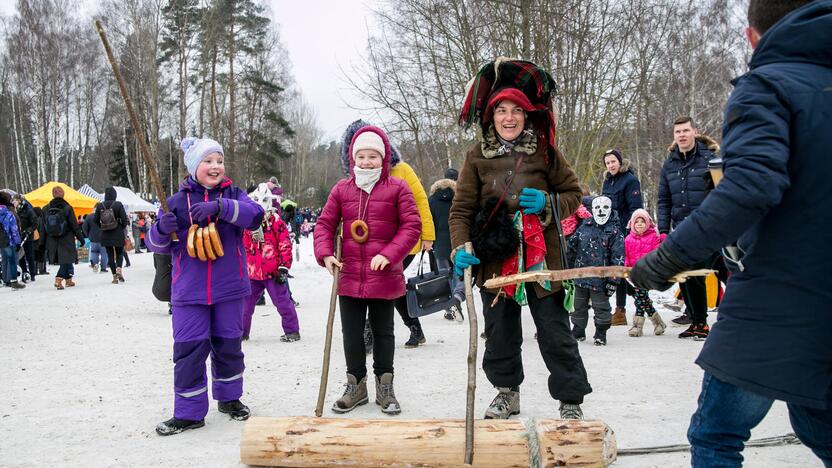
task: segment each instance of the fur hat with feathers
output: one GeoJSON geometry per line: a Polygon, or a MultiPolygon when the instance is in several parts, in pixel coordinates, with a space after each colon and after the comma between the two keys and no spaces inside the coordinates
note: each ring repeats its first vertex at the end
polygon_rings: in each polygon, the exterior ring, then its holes
{"type": "MultiPolygon", "coordinates": [[[[340,158],[340,164],[345,175],[350,176],[350,161],[351,157],[350,152],[350,145],[356,132],[362,128],[368,126],[372,126],[372,124],[361,119],[358,119],[347,126],[346,130],[342,136],[339,152],[340,158]]],[[[390,144],[391,153],[390,168],[392,168],[401,161],[400,154],[395,146],[390,144]]]]}

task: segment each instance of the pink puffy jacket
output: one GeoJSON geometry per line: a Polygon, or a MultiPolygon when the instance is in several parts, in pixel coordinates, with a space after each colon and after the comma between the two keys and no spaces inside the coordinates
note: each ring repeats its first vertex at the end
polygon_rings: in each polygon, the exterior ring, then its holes
{"type": "MultiPolygon", "coordinates": [[[[357,131],[353,139],[365,131],[372,131],[381,136],[385,146],[381,176],[369,195],[355,185],[354,176],[338,182],[333,188],[314,229],[314,253],[319,264],[323,266],[323,258],[334,254],[334,243],[338,222],[343,220],[343,244],[341,260],[343,265],[340,274],[338,294],[355,298],[394,299],[405,295],[405,289],[402,263],[414,244],[420,239],[421,221],[414,197],[406,182],[394,177],[389,177],[390,165],[390,144],[384,132],[376,127],[369,126],[357,131]],[[360,245],[350,236],[350,224],[359,217],[359,205],[361,206],[362,218],[368,225],[369,239],[360,245]],[[371,258],[380,253],[390,261],[390,265],[380,271],[370,271],[371,258]]],[[[350,157],[350,173],[354,163],[350,157]]],[[[349,154],[353,154],[351,143],[349,154]]]]}
{"type": "Polygon", "coordinates": [[[268,220],[263,222],[263,231],[264,243],[254,241],[251,231],[245,230],[243,240],[246,253],[246,261],[249,277],[253,280],[265,280],[275,277],[279,267],[291,268],[292,260],[292,245],[286,225],[278,216],[272,215],[268,220]]]}
{"type": "Polygon", "coordinates": [[[658,247],[667,235],[660,235],[657,230],[648,212],[643,209],[637,209],[633,214],[627,226],[630,231],[629,235],[625,239],[625,266],[632,267],[641,258],[658,247]],[[647,225],[645,232],[640,235],[635,233],[634,227],[635,221],[640,218],[643,219],[647,225]]]}

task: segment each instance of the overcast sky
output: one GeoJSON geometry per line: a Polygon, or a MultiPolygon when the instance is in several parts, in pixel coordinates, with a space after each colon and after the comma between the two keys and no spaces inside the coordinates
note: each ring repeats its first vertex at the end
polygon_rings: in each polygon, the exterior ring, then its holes
{"type": "MultiPolygon", "coordinates": [[[[368,26],[372,27],[372,15],[370,9],[378,0],[270,0],[272,19],[278,24],[282,40],[289,52],[294,78],[307,101],[316,111],[319,125],[327,139],[338,137],[348,123],[359,117],[370,117],[348,108],[346,103],[357,104],[355,96],[345,86],[341,69],[348,71],[359,62],[366,46],[368,26]]],[[[0,0],[0,15],[14,15],[16,0],[0,0]]],[[[83,14],[91,15],[98,1],[92,0],[82,0],[83,14]]]]}

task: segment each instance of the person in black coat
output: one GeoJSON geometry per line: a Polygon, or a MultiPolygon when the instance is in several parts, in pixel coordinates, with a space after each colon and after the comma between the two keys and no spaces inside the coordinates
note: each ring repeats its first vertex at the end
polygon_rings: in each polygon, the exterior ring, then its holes
{"type": "MultiPolygon", "coordinates": [[[[434,241],[433,248],[430,252],[431,268],[436,271],[440,268],[451,268],[450,260],[451,244],[448,220],[451,206],[454,198],[458,173],[457,169],[449,168],[444,173],[444,178],[438,180],[430,187],[428,203],[431,214],[433,218],[436,238],[434,241]]],[[[454,286],[453,290],[454,304],[444,313],[445,319],[461,321],[464,319],[461,307],[461,302],[465,301],[464,284],[453,274],[454,286]]]]}
{"type": "MultiPolygon", "coordinates": [[[[610,149],[604,154],[603,159],[604,164],[607,169],[602,189],[602,195],[611,199],[613,211],[617,213],[621,231],[625,237],[628,233],[626,228],[634,212],[638,209],[643,208],[643,203],[639,180],[632,169],[630,161],[624,158],[618,149],[610,149]]],[[[616,308],[612,316],[611,326],[627,325],[625,309],[628,289],[626,280],[621,280],[616,291],[616,308]]]]}
{"type": "Polygon", "coordinates": [[[829,120],[832,96],[832,0],[794,1],[750,0],[747,36],[754,50],[747,73],[736,79],[724,113],[723,140],[724,177],[701,205],[667,237],[665,243],[635,264],[630,277],[636,286],[664,290],[670,286],[668,278],[709,257],[714,250],[730,245],[725,259],[732,272],[718,318],[695,363],[705,370],[697,408],[688,430],[693,466],[741,466],[744,443],[777,399],[788,405],[789,419],[797,437],[829,467],[832,463],[832,293],[828,285],[832,220],[821,203],[832,198],[829,120]]]}
{"type": "Polygon", "coordinates": [[[35,281],[35,277],[38,273],[35,261],[34,240],[34,233],[37,229],[38,225],[38,219],[33,207],[25,199],[21,194],[15,194],[12,198],[12,202],[16,210],[19,222],[19,227],[23,241],[22,246],[24,254],[19,263],[23,274],[23,281],[26,282],[27,278],[32,281],[35,281]]]}
{"type": "Polygon", "coordinates": [[[124,261],[125,229],[129,224],[129,219],[122,203],[116,200],[118,192],[112,187],[106,187],[105,192],[105,200],[96,205],[93,215],[93,221],[101,230],[101,245],[106,249],[110,271],[113,275],[113,285],[124,281],[122,266],[124,261]],[[111,210],[115,225],[107,225],[108,217],[107,210],[111,210]]]}
{"type": "Polygon", "coordinates": [[[47,258],[50,263],[60,265],[55,278],[55,288],[64,290],[64,280],[67,287],[73,287],[74,264],[78,262],[75,240],[83,244],[85,239],[79,225],[73,207],[63,199],[65,193],[61,187],[55,186],[52,191],[53,199],[44,209],[44,218],[46,226],[46,244],[47,258]],[[50,226],[60,226],[60,230],[50,232],[50,226]]]}
{"type": "MultiPolygon", "coordinates": [[[[658,227],[660,234],[666,234],[677,227],[704,201],[712,183],[708,170],[708,163],[719,152],[719,146],[712,138],[699,134],[691,117],[679,117],[673,123],[674,142],[669,148],[669,154],[662,167],[658,191],[658,227]]],[[[709,327],[707,323],[707,291],[704,277],[694,277],[679,285],[686,307],[686,315],[672,320],[681,324],[690,323],[690,327],[678,335],[681,338],[706,339],[709,333],[709,327]]],[[[716,259],[716,248],[711,256],[696,265],[696,268],[710,268],[716,259]]]]}

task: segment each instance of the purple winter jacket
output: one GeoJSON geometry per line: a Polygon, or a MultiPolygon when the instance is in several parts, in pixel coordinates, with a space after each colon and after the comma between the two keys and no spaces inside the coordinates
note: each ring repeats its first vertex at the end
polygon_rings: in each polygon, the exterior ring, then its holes
{"type": "MultiPolygon", "coordinates": [[[[412,192],[406,182],[401,179],[389,176],[391,155],[390,145],[384,132],[377,127],[366,126],[356,132],[353,140],[360,134],[368,131],[376,133],[382,138],[385,146],[381,176],[369,196],[355,184],[354,175],[337,183],[332,190],[314,229],[314,253],[317,261],[322,267],[325,256],[334,255],[336,231],[339,221],[343,220],[343,243],[338,295],[358,298],[395,299],[405,294],[405,283],[403,273],[403,261],[419,238],[421,230],[421,221],[412,192]],[[350,226],[359,216],[359,209],[367,211],[362,217],[368,225],[368,240],[361,245],[350,236],[350,226]],[[377,253],[384,256],[392,263],[382,270],[373,271],[369,268],[371,260],[377,253]]],[[[349,158],[350,170],[354,165],[354,160],[349,158]]],[[[351,147],[348,154],[352,154],[351,147]]]]}
{"type": "MultiPolygon", "coordinates": [[[[152,252],[172,256],[171,285],[171,303],[176,306],[199,304],[215,304],[245,297],[251,293],[242,238],[244,229],[256,229],[262,221],[265,212],[260,205],[250,200],[244,191],[232,185],[232,180],[226,179],[218,187],[208,190],[189,176],[180,186],[180,191],[168,198],[168,207],[177,217],[178,222],[177,235],[180,242],[172,242],[169,235],[163,235],[158,230],[158,223],[154,223],[147,236],[147,246],[152,252]],[[213,261],[202,261],[187,254],[186,243],[188,230],[191,225],[189,206],[199,202],[215,200],[222,197],[219,219],[214,219],[225,255],[213,261]]],[[[201,227],[207,226],[208,222],[202,222],[201,227]]],[[[158,218],[164,214],[160,210],[158,218]]]]}

